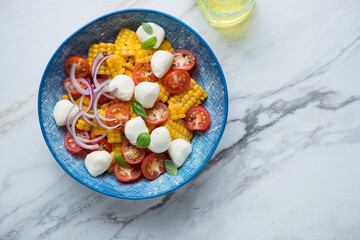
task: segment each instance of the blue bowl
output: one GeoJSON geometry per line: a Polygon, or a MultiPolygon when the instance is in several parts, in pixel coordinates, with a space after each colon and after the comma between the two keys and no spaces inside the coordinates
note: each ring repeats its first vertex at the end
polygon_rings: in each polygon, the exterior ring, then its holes
{"type": "Polygon", "coordinates": [[[66,172],[75,179],[86,186],[98,192],[114,197],[126,199],[144,199],[159,196],[170,192],[182,186],[196,176],[204,167],[210,159],[220,140],[225,127],[228,111],[228,97],[225,79],[219,63],[209,46],[194,30],[181,21],[167,14],[152,10],[138,9],[131,9],[116,12],[103,16],[87,24],[64,41],[51,58],[44,72],[40,85],[38,99],[38,110],[41,129],[46,143],[55,159],[66,172]],[[93,44],[101,42],[114,42],[119,31],[124,27],[135,31],[142,22],[153,22],[163,27],[166,33],[165,38],[171,42],[174,49],[188,49],[195,54],[197,61],[196,65],[190,74],[208,94],[208,98],[204,104],[211,116],[212,121],[208,131],[195,132],[192,140],[193,150],[189,158],[179,170],[177,176],[172,176],[166,173],[161,175],[158,179],[151,181],[144,179],[131,183],[126,184],[119,182],[113,174],[104,174],[96,178],[92,177],[86,170],[84,162],[85,154],[76,155],[70,153],[65,149],[63,141],[66,131],[64,127],[58,128],[52,116],[54,106],[64,93],[62,82],[68,76],[64,70],[64,63],[71,56],[78,55],[86,58],[88,49],[93,44]]]}

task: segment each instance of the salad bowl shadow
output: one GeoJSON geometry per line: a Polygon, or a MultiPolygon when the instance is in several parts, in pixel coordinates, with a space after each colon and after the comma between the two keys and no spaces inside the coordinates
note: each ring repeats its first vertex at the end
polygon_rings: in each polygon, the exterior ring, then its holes
{"type": "Polygon", "coordinates": [[[170,192],[184,185],[196,176],[207,164],[215,150],[222,136],[226,123],[228,111],[228,99],[226,83],[221,67],[213,52],[205,41],[192,29],[186,24],[172,16],[158,11],[142,9],[130,9],[111,13],[91,21],[67,38],[56,51],[51,58],[44,72],[40,85],[38,97],[38,111],[39,121],[43,136],[50,151],[57,162],[69,175],[82,184],[100,193],[110,196],[125,199],[142,199],[156,197],[170,192]],[[129,184],[124,184],[118,181],[114,175],[105,173],[95,178],[88,173],[84,163],[84,154],[72,154],[66,150],[63,141],[66,131],[66,127],[58,127],[53,118],[52,113],[55,105],[65,93],[62,87],[62,82],[67,76],[64,67],[64,63],[69,57],[77,55],[86,58],[88,49],[93,44],[101,42],[114,42],[119,31],[125,28],[135,31],[143,22],[153,22],[163,27],[166,33],[165,38],[170,41],[174,49],[187,49],[193,52],[197,60],[195,67],[189,73],[207,93],[209,98],[203,103],[211,115],[211,124],[208,130],[199,133],[195,132],[191,141],[193,148],[191,154],[182,167],[178,169],[178,174],[174,176],[165,173],[153,181],[142,179],[129,184]]]}

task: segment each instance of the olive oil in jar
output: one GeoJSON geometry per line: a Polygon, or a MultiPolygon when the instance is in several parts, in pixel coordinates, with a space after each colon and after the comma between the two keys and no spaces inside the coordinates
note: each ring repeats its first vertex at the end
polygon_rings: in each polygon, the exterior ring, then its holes
{"type": "Polygon", "coordinates": [[[254,0],[195,0],[196,3],[204,16],[209,23],[214,26],[218,27],[222,27],[231,26],[236,24],[244,20],[250,13],[252,9],[254,4],[254,0]]]}

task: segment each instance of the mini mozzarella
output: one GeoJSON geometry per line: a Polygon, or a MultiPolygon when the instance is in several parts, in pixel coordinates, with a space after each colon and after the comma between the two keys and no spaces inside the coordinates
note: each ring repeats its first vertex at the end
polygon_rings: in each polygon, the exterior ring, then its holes
{"type": "Polygon", "coordinates": [[[131,77],[130,77],[126,75],[118,75],[114,78],[113,78],[109,84],[109,88],[112,89],[118,88],[117,89],[117,90],[111,93],[113,95],[117,98],[124,101],[129,101],[132,97],[135,89],[135,85],[131,77]]]}
{"type": "Polygon", "coordinates": [[[107,151],[101,150],[103,151],[95,151],[88,154],[85,159],[85,165],[89,173],[94,177],[96,177],[100,175],[106,171],[109,167],[112,161],[112,156],[107,151]]]}
{"type": "Polygon", "coordinates": [[[147,133],[149,132],[144,121],[141,117],[135,117],[127,122],[125,126],[125,135],[127,138],[131,143],[131,144],[136,145],[136,141],[138,136],[142,133],[146,132],[147,133]]]}
{"type": "Polygon", "coordinates": [[[58,126],[62,126],[66,125],[66,119],[68,114],[70,114],[69,116],[71,121],[75,115],[79,110],[78,106],[76,104],[72,111],[71,109],[74,105],[74,104],[68,100],[64,99],[66,100],[61,100],[57,102],[54,108],[53,112],[53,116],[58,126]]]}
{"type": "Polygon", "coordinates": [[[153,130],[150,135],[151,139],[150,146],[149,144],[148,149],[152,151],[152,152],[159,153],[165,152],[169,148],[171,141],[171,137],[169,132],[167,128],[165,127],[158,127],[153,130]]]}
{"type": "Polygon", "coordinates": [[[153,31],[153,32],[151,35],[145,32],[142,26],[142,25],[138,28],[136,32],[138,39],[142,42],[143,42],[150,38],[155,36],[157,39],[157,41],[154,47],[156,49],[158,48],[164,39],[165,35],[165,32],[163,28],[155,23],[149,22],[148,24],[152,27],[153,31]]]}
{"type": "Polygon", "coordinates": [[[157,100],[160,92],[160,88],[159,84],[151,82],[140,82],[135,88],[135,97],[138,102],[145,108],[152,108],[157,100]]]}
{"type": "Polygon", "coordinates": [[[173,62],[174,56],[173,54],[166,51],[158,50],[153,55],[151,59],[151,68],[153,72],[156,77],[161,78],[167,73],[171,66],[173,62]]]}
{"type": "Polygon", "coordinates": [[[172,161],[173,161],[178,168],[181,167],[190,154],[192,150],[192,144],[183,139],[176,139],[172,141],[169,147],[168,152],[172,161]]]}

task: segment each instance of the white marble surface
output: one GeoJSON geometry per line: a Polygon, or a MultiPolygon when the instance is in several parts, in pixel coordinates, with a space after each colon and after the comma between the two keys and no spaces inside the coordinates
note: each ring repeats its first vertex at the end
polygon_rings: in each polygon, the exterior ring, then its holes
{"type": "Polygon", "coordinates": [[[0,49],[3,56],[0,61],[2,90],[0,97],[0,144],[3,155],[0,162],[0,239],[219,239],[274,240],[293,239],[298,240],[327,239],[360,239],[360,23],[360,1],[258,0],[250,19],[241,25],[230,30],[215,29],[208,25],[192,0],[177,1],[117,0],[102,1],[88,0],[40,1],[1,0],[0,5],[0,49]],[[230,108],[227,127],[219,147],[207,166],[194,180],[172,193],[154,199],[135,201],[116,199],[99,194],[85,187],[66,174],[53,158],[46,146],[39,127],[37,112],[37,97],[40,80],[46,65],[55,50],[70,34],[91,20],[109,12],[128,8],[148,8],[163,11],[181,19],[203,36],[217,56],[224,70],[229,88],[230,108]]]}

